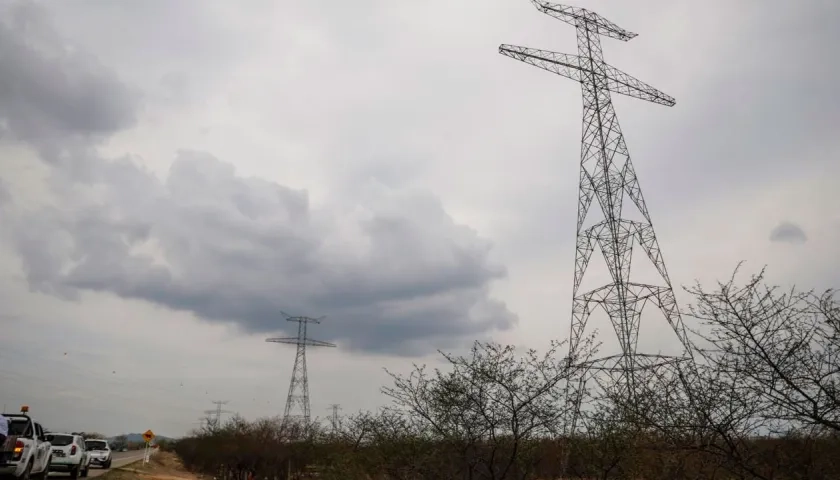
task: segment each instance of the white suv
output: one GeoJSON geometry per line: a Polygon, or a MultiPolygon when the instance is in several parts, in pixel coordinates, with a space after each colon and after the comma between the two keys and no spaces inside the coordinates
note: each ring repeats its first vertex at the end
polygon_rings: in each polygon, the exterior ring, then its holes
{"type": "Polygon", "coordinates": [[[57,433],[50,433],[46,435],[52,446],[52,455],[50,466],[50,471],[60,471],[69,472],[72,479],[77,479],[80,475],[87,478],[90,464],[90,460],[83,437],[77,434],[57,433]]]}
{"type": "Polygon", "coordinates": [[[90,464],[98,466],[107,469],[111,467],[112,458],[111,457],[111,450],[107,440],[101,439],[87,439],[85,442],[86,449],[88,452],[90,459],[90,464]]]}

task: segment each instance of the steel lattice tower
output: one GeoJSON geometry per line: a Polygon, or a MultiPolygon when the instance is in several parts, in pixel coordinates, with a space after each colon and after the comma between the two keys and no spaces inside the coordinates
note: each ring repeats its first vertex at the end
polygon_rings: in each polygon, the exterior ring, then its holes
{"type": "Polygon", "coordinates": [[[577,361],[576,353],[584,335],[588,319],[594,309],[600,306],[606,312],[618,337],[621,354],[588,363],[593,368],[619,371],[628,394],[633,395],[634,373],[641,368],[691,357],[691,351],[669,278],[650,218],[611,99],[612,92],[671,107],[676,103],[673,98],[609,65],[604,61],[600,40],[602,36],[627,41],[636,36],[591,11],[537,0],[531,0],[538,10],[577,28],[578,56],[509,45],[500,45],[499,52],[504,55],[576,81],[581,84],[583,100],[583,123],[575,266],[570,344],[570,361],[577,361]],[[650,300],[663,312],[685,350],[682,357],[640,354],[637,349],[642,308],[650,300]],[[595,247],[601,250],[611,277],[611,283],[590,291],[578,291],[595,247]],[[631,274],[631,256],[634,244],[641,248],[656,268],[663,281],[659,286],[633,282],[631,274]],[[594,199],[604,214],[603,221],[584,229],[583,225],[594,199]],[[643,216],[643,221],[628,220],[623,215],[625,194],[643,216]]]}
{"type": "Polygon", "coordinates": [[[301,316],[290,316],[284,313],[283,314],[289,322],[298,322],[298,335],[294,337],[281,337],[267,338],[266,342],[297,345],[296,356],[286,402],[284,414],[284,420],[288,419],[293,416],[302,418],[307,426],[310,420],[310,409],[308,376],[306,362],[306,347],[337,347],[331,343],[312,339],[307,337],[307,324],[312,323],[319,324],[324,317],[318,318],[313,318],[301,316]],[[292,416],[293,408],[295,404],[299,406],[300,412],[292,416]]]}
{"type": "Polygon", "coordinates": [[[222,419],[222,413],[233,413],[222,409],[222,406],[230,402],[227,400],[224,401],[217,401],[211,402],[216,405],[216,408],[212,410],[206,410],[203,412],[209,416],[206,419],[209,428],[213,431],[219,430],[222,426],[221,417],[222,419]]]}
{"type": "Polygon", "coordinates": [[[337,434],[339,427],[340,423],[339,410],[341,409],[340,404],[331,404],[330,407],[331,412],[330,421],[333,435],[337,434]]]}

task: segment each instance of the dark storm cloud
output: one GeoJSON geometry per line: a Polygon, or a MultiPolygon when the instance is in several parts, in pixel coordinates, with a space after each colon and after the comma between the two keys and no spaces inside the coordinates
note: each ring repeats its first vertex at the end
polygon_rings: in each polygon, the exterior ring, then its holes
{"type": "Polygon", "coordinates": [[[281,310],[297,314],[328,315],[329,319],[313,333],[316,337],[341,341],[347,348],[390,353],[422,353],[449,343],[471,339],[493,330],[511,328],[517,318],[501,303],[488,296],[487,283],[504,275],[504,270],[488,262],[489,245],[472,230],[453,221],[434,198],[424,194],[393,191],[373,183],[366,191],[367,198],[344,209],[317,210],[310,207],[306,193],[260,179],[237,176],[232,166],[203,153],[183,151],[177,158],[163,183],[126,160],[102,164],[101,202],[49,210],[22,219],[15,227],[17,242],[32,288],[55,294],[70,294],[79,290],[107,291],[126,298],[142,299],[175,309],[190,311],[209,321],[232,323],[249,332],[276,332],[289,327],[279,314],[281,310]]]}
{"type": "Polygon", "coordinates": [[[469,341],[493,330],[511,328],[517,317],[488,294],[488,282],[504,276],[505,270],[488,261],[490,246],[468,227],[455,223],[432,194],[393,190],[374,182],[359,190],[358,198],[318,208],[311,207],[307,192],[260,179],[238,176],[233,166],[202,152],[180,151],[163,182],[132,158],[102,159],[93,147],[96,141],[133,123],[136,105],[127,87],[88,55],[67,52],[37,8],[18,3],[0,31],[2,58],[0,116],[16,139],[34,146],[61,174],[50,183],[59,202],[35,211],[4,212],[7,229],[19,251],[31,289],[68,299],[78,299],[80,290],[100,291],[191,312],[205,320],[236,325],[245,332],[291,332],[279,311],[308,315],[327,315],[330,319],[312,335],[341,342],[344,348],[417,355],[462,340],[469,341]],[[83,172],[85,185],[77,184],[83,172]]]}
{"type": "Polygon", "coordinates": [[[34,2],[13,2],[0,6],[0,115],[4,120],[4,130],[17,139],[30,142],[41,148],[46,148],[78,138],[85,140],[110,134],[132,124],[135,120],[136,98],[122,82],[94,58],[65,45],[55,34],[44,11],[34,2]]]}
{"type": "Polygon", "coordinates": [[[801,227],[789,221],[783,221],[771,231],[769,238],[771,242],[795,243],[804,243],[808,240],[807,236],[801,227]]]}

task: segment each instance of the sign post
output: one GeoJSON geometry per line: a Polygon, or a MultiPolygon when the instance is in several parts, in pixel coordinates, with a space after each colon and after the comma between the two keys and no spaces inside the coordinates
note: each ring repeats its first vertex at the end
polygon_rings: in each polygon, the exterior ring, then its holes
{"type": "Polygon", "coordinates": [[[151,447],[150,443],[155,437],[155,435],[150,429],[142,434],[142,436],[145,442],[144,457],[143,464],[144,466],[150,461],[151,447]]]}

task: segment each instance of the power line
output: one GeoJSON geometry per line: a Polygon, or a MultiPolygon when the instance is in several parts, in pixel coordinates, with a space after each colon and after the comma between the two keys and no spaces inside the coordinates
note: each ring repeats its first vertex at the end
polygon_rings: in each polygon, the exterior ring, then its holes
{"type": "Polygon", "coordinates": [[[291,316],[281,312],[288,322],[298,322],[298,335],[294,337],[281,337],[267,338],[266,342],[297,345],[296,356],[284,412],[284,421],[292,417],[300,417],[308,426],[310,419],[310,410],[309,387],[306,360],[306,347],[337,347],[332,343],[316,340],[307,337],[307,327],[309,323],[319,324],[324,317],[315,318],[300,316],[291,316]],[[298,407],[296,412],[294,406],[298,407]]]}

